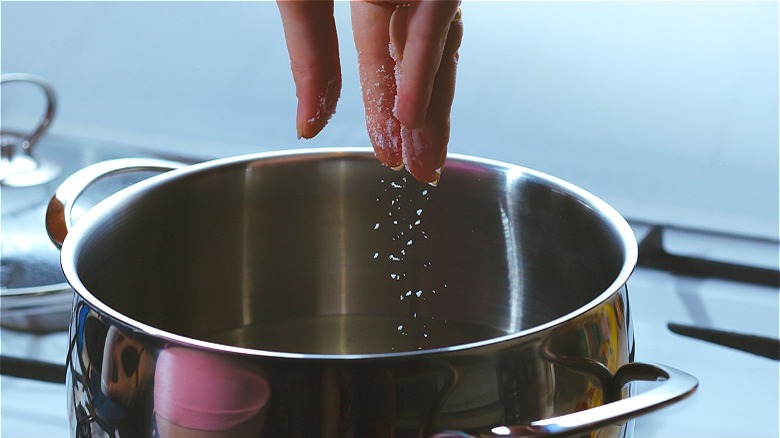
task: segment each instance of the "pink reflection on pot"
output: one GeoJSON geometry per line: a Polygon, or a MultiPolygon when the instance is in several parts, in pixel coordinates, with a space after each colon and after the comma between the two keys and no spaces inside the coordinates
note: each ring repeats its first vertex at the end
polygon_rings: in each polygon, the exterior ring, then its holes
{"type": "Polygon", "coordinates": [[[161,438],[189,437],[198,438],[222,438],[255,437],[259,435],[264,421],[264,409],[270,396],[270,388],[267,381],[257,371],[238,359],[186,348],[172,347],[161,351],[157,360],[154,393],[154,405],[158,433],[161,438]]]}

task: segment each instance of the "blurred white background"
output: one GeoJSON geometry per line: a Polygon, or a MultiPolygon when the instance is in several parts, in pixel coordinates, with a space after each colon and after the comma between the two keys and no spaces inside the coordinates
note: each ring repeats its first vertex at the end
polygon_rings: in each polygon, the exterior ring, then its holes
{"type": "MultiPolygon", "coordinates": [[[[450,151],[494,158],[542,170],[571,181],[597,194],[630,218],[774,238],[778,237],[778,2],[482,2],[466,1],[463,6],[465,29],[452,122],[450,151]]],[[[2,72],[30,72],[47,78],[57,90],[60,106],[51,133],[123,143],[209,157],[297,147],[369,145],[363,119],[348,2],[337,2],[335,10],[340,39],[344,86],[338,110],[328,127],[314,140],[296,140],[294,124],[296,101],[279,15],[274,2],[2,2],[2,72]]],[[[3,127],[31,126],[42,106],[28,92],[6,89],[2,96],[3,127]]]]}

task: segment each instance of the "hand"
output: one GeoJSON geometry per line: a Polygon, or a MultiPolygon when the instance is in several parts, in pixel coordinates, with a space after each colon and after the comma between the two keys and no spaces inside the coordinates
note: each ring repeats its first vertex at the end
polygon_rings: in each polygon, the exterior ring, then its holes
{"type": "MultiPolygon", "coordinates": [[[[457,60],[463,29],[459,14],[459,0],[425,0],[408,2],[358,0],[351,2],[352,22],[369,137],[379,160],[394,169],[405,167],[418,180],[437,185],[444,164],[449,136],[449,117],[454,94],[457,60]]],[[[341,87],[341,74],[332,0],[312,1],[279,0],[278,4],[282,18],[298,99],[296,124],[299,137],[310,138],[322,130],[335,110],[341,87]]]]}

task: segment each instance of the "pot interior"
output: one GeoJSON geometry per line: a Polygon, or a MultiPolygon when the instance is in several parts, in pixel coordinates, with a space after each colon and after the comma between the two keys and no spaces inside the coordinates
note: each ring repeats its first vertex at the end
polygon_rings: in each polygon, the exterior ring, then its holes
{"type": "Polygon", "coordinates": [[[99,301],[134,320],[178,335],[262,350],[322,354],[364,354],[437,348],[474,342],[524,330],[564,316],[597,298],[614,282],[626,263],[626,240],[599,207],[542,176],[513,167],[450,158],[438,188],[416,182],[410,175],[381,167],[370,153],[321,153],[242,160],[168,175],[120,194],[122,202],[77,226],[74,270],[85,288],[99,301]]]}

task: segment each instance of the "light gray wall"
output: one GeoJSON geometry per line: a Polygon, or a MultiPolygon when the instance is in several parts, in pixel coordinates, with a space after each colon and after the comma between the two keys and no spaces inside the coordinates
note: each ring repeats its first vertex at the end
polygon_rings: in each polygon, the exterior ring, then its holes
{"type": "MultiPolygon", "coordinates": [[[[452,127],[451,151],[495,158],[539,169],[572,181],[606,199],[628,217],[773,237],[778,237],[778,7],[777,2],[549,2],[467,2],[463,5],[465,29],[452,127]]],[[[160,148],[171,151],[219,156],[293,147],[369,145],[364,129],[347,1],[336,4],[345,85],[337,113],[321,136],[308,142],[295,140],[295,96],[278,13],[274,2],[200,3],[116,2],[2,2],[2,72],[31,72],[47,78],[57,89],[61,106],[52,132],[160,148]]],[[[4,127],[28,123],[41,103],[5,89],[1,106],[4,127]]]]}

